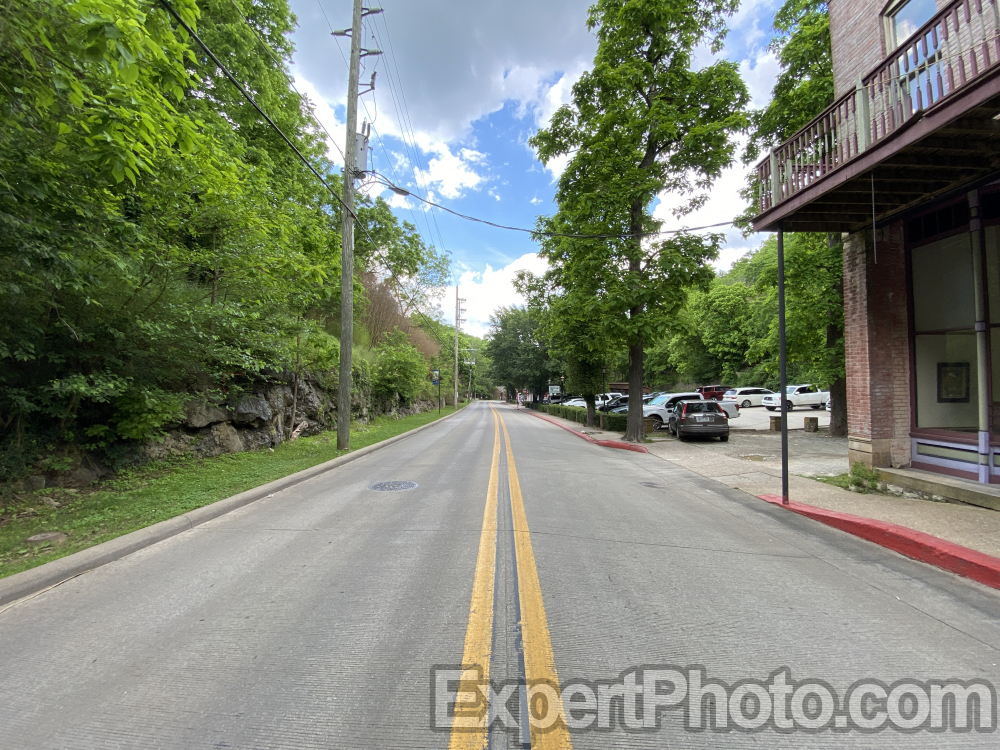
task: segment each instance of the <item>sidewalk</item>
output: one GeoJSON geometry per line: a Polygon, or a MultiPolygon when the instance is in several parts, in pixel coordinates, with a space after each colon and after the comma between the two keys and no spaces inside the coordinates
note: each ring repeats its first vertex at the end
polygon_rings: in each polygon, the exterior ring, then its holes
{"type": "MultiPolygon", "coordinates": [[[[813,474],[846,473],[847,467],[845,439],[842,459],[837,439],[791,431],[790,436],[790,497],[793,501],[824,509],[903,526],[1000,559],[1000,512],[972,506],[885,495],[855,493],[799,475],[796,471],[813,474]]],[[[707,440],[682,442],[657,431],[653,440],[644,444],[650,454],[752,495],[781,495],[780,445],[773,450],[768,441],[758,453],[738,453],[746,449],[742,439],[733,434],[729,443],[707,440]]],[[[620,440],[622,434],[586,428],[569,420],[543,415],[550,419],[598,440],[620,440]]]]}

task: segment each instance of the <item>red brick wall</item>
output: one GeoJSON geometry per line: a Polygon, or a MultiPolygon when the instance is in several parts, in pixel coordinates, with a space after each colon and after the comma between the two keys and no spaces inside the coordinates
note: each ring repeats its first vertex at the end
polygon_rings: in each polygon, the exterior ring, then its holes
{"type": "Polygon", "coordinates": [[[864,76],[880,63],[886,55],[884,49],[882,20],[880,15],[886,0],[829,0],[829,7],[835,90],[836,97],[855,87],[859,76],[864,76]]]}
{"type": "Polygon", "coordinates": [[[876,465],[906,466],[910,461],[910,369],[907,288],[902,222],[877,230],[874,253],[870,233],[855,233],[844,238],[845,345],[847,380],[848,430],[852,441],[852,460],[861,460],[876,465]]]}

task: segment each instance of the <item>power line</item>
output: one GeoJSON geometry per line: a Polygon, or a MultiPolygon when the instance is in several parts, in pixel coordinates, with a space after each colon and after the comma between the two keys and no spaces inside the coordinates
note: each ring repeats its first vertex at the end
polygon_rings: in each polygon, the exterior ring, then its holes
{"type": "MultiPolygon", "coordinates": [[[[398,66],[398,60],[395,55],[391,35],[386,17],[387,14],[381,14],[383,26],[385,30],[390,54],[393,66],[396,72],[396,84],[399,90],[399,97],[406,120],[401,123],[405,129],[408,128],[412,146],[413,153],[417,160],[421,161],[419,148],[417,144],[413,127],[406,102],[398,66]]],[[[445,249],[442,235],[435,215],[432,214],[432,219],[443,249],[445,249]]],[[[420,184],[416,174],[416,165],[415,160],[411,158],[411,166],[414,172],[414,179],[416,184],[420,184]]],[[[392,77],[389,72],[387,63],[387,75],[390,79],[390,89],[392,92],[392,77]]],[[[381,47],[381,41],[379,41],[381,47]]]]}
{"type": "MultiPolygon", "coordinates": [[[[270,46],[259,32],[250,22],[240,9],[235,0],[229,0],[243,21],[247,25],[275,63],[284,76],[291,87],[301,99],[306,100],[306,99],[297,88],[293,80],[287,73],[284,68],[284,64],[276,55],[270,46]]],[[[333,146],[346,162],[346,156],[325,126],[310,109],[311,119],[325,132],[333,146]]]]}
{"type": "MultiPolygon", "coordinates": [[[[333,34],[334,30],[327,16],[321,0],[317,0],[321,10],[335,40],[336,45],[346,65],[347,59],[341,46],[339,37],[333,34]]],[[[377,139],[391,170],[395,174],[395,170],[378,130],[372,126],[377,139]]],[[[395,94],[392,85],[392,81],[390,73],[387,68],[386,73],[390,88],[390,95],[397,112],[397,120],[400,119],[398,108],[395,104],[395,94]]],[[[433,242],[434,234],[431,229],[430,224],[425,213],[424,221],[429,239],[433,242]]],[[[419,221],[414,210],[411,206],[407,206],[414,221],[414,225],[419,233],[419,221]]],[[[361,102],[370,121],[372,119],[366,103],[362,98],[361,102]]],[[[404,135],[403,141],[405,152],[408,145],[404,135]]],[[[442,240],[439,243],[444,251],[444,244],[442,240]]],[[[381,42],[375,37],[380,46],[381,42]]],[[[440,232],[437,233],[440,241],[440,232]]],[[[407,159],[410,158],[407,151],[407,159]]]]}
{"type": "MultiPolygon", "coordinates": [[[[218,58],[211,49],[194,31],[184,20],[167,0],[160,0],[161,3],[185,30],[200,46],[228,80],[238,89],[241,94],[257,111],[272,129],[277,132],[303,163],[308,168],[339,203],[343,209],[349,213],[373,246],[377,248],[378,244],[372,237],[367,228],[354,211],[350,210],[344,203],[342,198],[338,195],[320,173],[270,117],[256,102],[243,86],[218,58]]],[[[387,269],[397,284],[402,293],[402,284],[396,275],[391,269],[387,269]]],[[[420,309],[415,307],[417,313],[427,321],[431,321],[420,309]]]]}
{"type": "Polygon", "coordinates": [[[735,225],[732,221],[696,227],[648,232],[617,234],[576,234],[553,232],[503,225],[458,212],[447,207],[423,198],[405,189],[392,184],[385,176],[378,173],[374,173],[376,177],[381,178],[381,183],[397,194],[404,196],[411,196],[433,207],[438,208],[465,220],[484,224],[501,229],[526,233],[538,236],[570,238],[575,239],[625,239],[664,235],[678,234],[735,225]]]}
{"type": "MultiPolygon", "coordinates": [[[[308,168],[336,199],[349,214],[357,222],[357,214],[346,207],[342,199],[333,189],[322,175],[254,99],[244,87],[226,67],[208,46],[183,19],[167,0],[159,1],[205,52],[227,79],[239,90],[242,95],[258,112],[272,129],[277,132],[303,163],[308,168]]],[[[368,234],[373,245],[377,245],[368,234]]]]}

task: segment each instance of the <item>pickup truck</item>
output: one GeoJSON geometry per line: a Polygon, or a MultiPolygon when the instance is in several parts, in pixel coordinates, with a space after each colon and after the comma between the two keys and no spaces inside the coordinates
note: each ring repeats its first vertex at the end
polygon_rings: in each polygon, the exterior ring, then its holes
{"type": "MultiPolygon", "coordinates": [[[[813,384],[802,384],[798,385],[787,385],[786,390],[786,399],[788,411],[798,407],[809,406],[815,409],[819,409],[825,406],[829,399],[829,392],[821,390],[821,388],[813,384]]],[[[780,393],[764,395],[762,402],[767,411],[774,411],[780,407],[780,393]]]]}
{"type": "MultiPolygon", "coordinates": [[[[690,400],[708,400],[701,393],[695,392],[687,393],[667,393],[659,395],[643,406],[643,418],[651,418],[659,421],[658,428],[667,426],[675,406],[678,402],[690,400]]],[[[738,418],[740,414],[738,405],[734,402],[724,403],[719,402],[719,406],[725,411],[729,418],[738,418]]]]}

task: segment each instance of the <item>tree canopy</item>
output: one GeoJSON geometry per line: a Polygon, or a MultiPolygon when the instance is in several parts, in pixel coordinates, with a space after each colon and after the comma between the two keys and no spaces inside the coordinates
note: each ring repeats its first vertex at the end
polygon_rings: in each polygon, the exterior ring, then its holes
{"type": "MultiPolygon", "coordinates": [[[[597,33],[598,49],[593,68],[574,85],[572,103],[557,110],[548,126],[530,139],[543,163],[559,156],[572,156],[556,188],[557,215],[539,219],[538,229],[573,234],[619,235],[605,239],[546,238],[540,253],[552,265],[549,280],[556,292],[571,295],[578,289],[595,297],[594,311],[609,340],[629,347],[629,389],[641,391],[644,346],[663,335],[685,300],[688,286],[707,283],[712,274],[706,263],[716,255],[722,237],[679,234],[659,241],[642,237],[660,227],[651,210],[655,197],[665,192],[687,198],[682,213],[704,203],[707,187],[735,159],[735,134],[745,127],[748,95],[735,63],[723,60],[696,70],[691,61],[697,44],[718,48],[725,30],[724,18],[737,7],[733,0],[627,0],[601,0],[591,7],[588,24],[597,33]]],[[[631,400],[627,440],[642,440],[641,401],[631,400]]]]}
{"type": "MultiPolygon", "coordinates": [[[[185,393],[197,389],[232,395],[253,378],[288,369],[304,351],[329,351],[337,345],[326,330],[339,309],[340,204],[157,1],[151,0],[10,0],[0,30],[0,263],[0,439],[13,471],[47,445],[70,443],[110,452],[119,441],[147,439],[176,417],[185,393]]],[[[290,33],[295,21],[285,0],[175,0],[171,3],[336,191],[340,177],[325,156],[326,142],[305,101],[289,87],[290,33]]],[[[384,200],[359,202],[358,269],[393,279],[410,312],[431,305],[447,268],[447,257],[425,244],[411,225],[398,222],[384,200]]]]}

